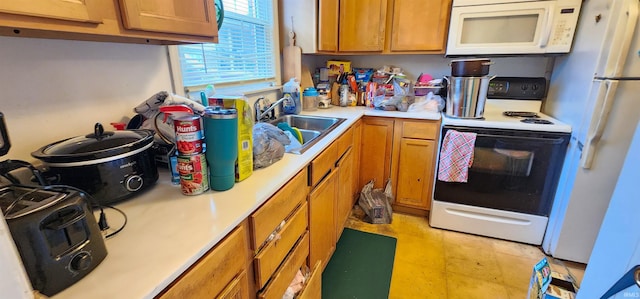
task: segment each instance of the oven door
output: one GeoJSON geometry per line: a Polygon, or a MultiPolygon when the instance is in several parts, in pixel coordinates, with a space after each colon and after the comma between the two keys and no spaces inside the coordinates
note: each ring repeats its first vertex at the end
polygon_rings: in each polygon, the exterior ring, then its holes
{"type": "Polygon", "coordinates": [[[570,134],[564,133],[539,132],[496,129],[443,126],[443,137],[448,130],[477,133],[472,166],[469,169],[467,183],[436,181],[433,200],[542,216],[548,216],[550,211],[566,151],[570,134]]]}

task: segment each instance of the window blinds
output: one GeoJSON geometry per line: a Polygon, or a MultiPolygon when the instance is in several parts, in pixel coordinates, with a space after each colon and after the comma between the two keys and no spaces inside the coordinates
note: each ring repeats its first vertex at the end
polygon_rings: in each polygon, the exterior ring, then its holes
{"type": "Polygon", "coordinates": [[[178,50],[184,87],[205,86],[209,84],[248,82],[271,81],[275,79],[273,32],[274,28],[272,0],[223,0],[224,12],[224,19],[219,34],[219,44],[209,43],[178,46],[178,50]]]}

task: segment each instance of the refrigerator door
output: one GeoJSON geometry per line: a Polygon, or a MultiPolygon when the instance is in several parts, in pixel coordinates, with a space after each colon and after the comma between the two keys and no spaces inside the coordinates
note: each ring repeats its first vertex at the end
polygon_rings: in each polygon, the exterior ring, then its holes
{"type": "Polygon", "coordinates": [[[635,0],[620,0],[612,2],[608,17],[607,23],[607,28],[603,45],[600,54],[595,74],[595,78],[615,78],[640,76],[640,69],[632,67],[626,63],[629,60],[633,61],[638,59],[637,52],[633,51],[630,56],[630,49],[638,50],[637,31],[638,19],[639,1],[635,0]]]}
{"type": "MultiPolygon", "coordinates": [[[[615,181],[620,172],[634,132],[635,126],[640,119],[640,100],[638,96],[640,92],[640,81],[619,81],[616,93],[613,99],[609,117],[603,129],[601,137],[596,147],[595,157],[590,169],[584,169],[578,165],[565,163],[559,189],[556,194],[554,205],[550,218],[551,225],[548,229],[543,242],[544,250],[557,258],[586,263],[590,254],[607,207],[615,186],[615,181]]],[[[580,155],[579,151],[575,150],[567,159],[573,161],[580,155]]],[[[572,140],[579,149],[580,140],[572,140]]]]}
{"type": "MultiPolygon", "coordinates": [[[[614,191],[591,255],[577,297],[579,299],[599,298],[609,290],[624,273],[634,266],[640,264],[640,230],[636,229],[640,226],[640,217],[637,217],[637,213],[640,209],[640,203],[637,199],[637,178],[640,174],[640,157],[636,154],[640,152],[640,123],[638,123],[633,141],[628,153],[614,191]]],[[[620,298],[638,297],[640,289],[636,286],[632,287],[616,294],[614,298],[620,298]]]]}
{"type": "Polygon", "coordinates": [[[584,169],[590,169],[592,165],[598,145],[606,128],[614,104],[617,88],[618,90],[619,81],[615,80],[607,80],[605,81],[599,82],[596,94],[596,100],[592,116],[589,120],[589,129],[583,144],[584,146],[582,154],[581,165],[584,169]]]}

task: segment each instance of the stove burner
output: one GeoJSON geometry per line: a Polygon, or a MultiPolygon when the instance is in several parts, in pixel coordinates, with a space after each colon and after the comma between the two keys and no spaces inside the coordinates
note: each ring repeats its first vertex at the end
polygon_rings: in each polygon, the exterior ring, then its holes
{"type": "Polygon", "coordinates": [[[504,110],[503,115],[510,117],[516,117],[535,118],[539,118],[539,117],[536,112],[520,111],[505,111],[504,110]]]}
{"type": "Polygon", "coordinates": [[[521,122],[535,124],[553,124],[553,122],[547,120],[534,118],[524,118],[526,119],[522,119],[521,122]]]}

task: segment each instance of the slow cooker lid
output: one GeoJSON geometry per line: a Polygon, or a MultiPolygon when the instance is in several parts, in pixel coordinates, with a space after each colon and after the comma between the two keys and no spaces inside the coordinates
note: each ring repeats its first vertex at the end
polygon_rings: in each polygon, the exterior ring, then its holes
{"type": "Polygon", "coordinates": [[[97,123],[94,129],[94,133],[70,138],[48,145],[33,153],[36,158],[45,158],[43,159],[58,157],[63,158],[79,157],[90,158],[97,158],[115,155],[133,151],[147,145],[153,141],[153,133],[149,130],[136,130],[104,131],[102,124],[97,123]]]}

